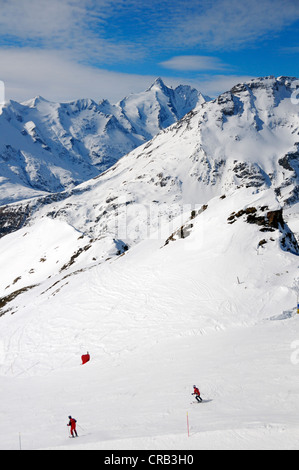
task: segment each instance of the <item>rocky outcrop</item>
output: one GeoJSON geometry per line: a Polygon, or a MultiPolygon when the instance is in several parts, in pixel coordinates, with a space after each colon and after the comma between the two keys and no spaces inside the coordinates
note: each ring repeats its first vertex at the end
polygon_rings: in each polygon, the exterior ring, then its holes
{"type": "Polygon", "coordinates": [[[287,191],[287,196],[285,199],[286,204],[291,205],[297,203],[299,200],[299,142],[295,144],[295,150],[288,153],[278,161],[279,165],[286,171],[284,180],[281,186],[276,189],[276,193],[279,197],[285,189],[287,191]]]}
{"type": "MultiPolygon", "coordinates": [[[[233,213],[229,216],[228,221],[229,224],[233,224],[240,218],[250,224],[258,225],[263,233],[280,231],[279,232],[280,245],[283,250],[299,256],[299,245],[296,237],[284,220],[283,215],[283,208],[269,211],[268,205],[261,207],[249,207],[233,213]]],[[[260,241],[258,246],[264,246],[268,241],[264,239],[260,241]]],[[[272,241],[275,239],[271,238],[269,239],[272,241]]]]}
{"type": "Polygon", "coordinates": [[[8,206],[0,207],[0,238],[10,233],[18,230],[22,228],[30,214],[30,210],[29,205],[21,206],[15,205],[17,206],[8,206]]]}

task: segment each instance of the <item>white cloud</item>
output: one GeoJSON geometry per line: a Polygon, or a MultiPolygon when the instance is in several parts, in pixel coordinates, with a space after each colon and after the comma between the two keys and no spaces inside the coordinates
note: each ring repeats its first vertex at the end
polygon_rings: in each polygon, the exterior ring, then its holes
{"type": "Polygon", "coordinates": [[[140,57],[140,52],[128,42],[124,41],[120,43],[112,38],[106,37],[106,29],[110,15],[114,14],[118,6],[122,4],[122,0],[0,0],[1,13],[0,18],[0,33],[4,43],[16,46],[29,47],[46,50],[66,51],[79,61],[86,63],[96,61],[117,61],[140,57]]]}
{"type": "Polygon", "coordinates": [[[177,56],[170,59],[166,61],[160,63],[163,67],[175,70],[188,71],[213,70],[223,70],[227,66],[221,62],[221,60],[215,57],[194,55],[183,55],[181,56],[177,56]]]}
{"type": "MultiPolygon", "coordinates": [[[[0,80],[4,82],[5,88],[5,98],[22,102],[39,94],[48,100],[61,102],[74,100],[80,98],[91,98],[98,101],[104,98],[114,103],[131,93],[135,93],[143,91],[149,87],[157,77],[153,75],[143,75],[114,72],[80,64],[64,53],[55,51],[44,51],[27,48],[17,49],[0,49],[0,80]]],[[[221,93],[228,90],[238,83],[247,81],[254,77],[246,75],[200,74],[197,78],[189,79],[179,76],[175,77],[161,76],[168,86],[176,87],[181,84],[188,84],[195,87],[203,93],[212,97],[216,97],[221,93]]]]}
{"type": "Polygon", "coordinates": [[[51,0],[51,2],[44,0],[1,0],[1,15],[0,20],[1,34],[9,35],[25,39],[29,38],[33,39],[55,37],[57,39],[64,36],[66,31],[75,26],[76,22],[75,18],[81,15],[83,10],[80,6],[80,3],[84,4],[84,2],[73,1],[71,6],[71,2],[65,1],[51,0]]]}
{"type": "Polygon", "coordinates": [[[202,46],[210,51],[220,49],[236,49],[255,42],[281,30],[299,19],[299,12],[297,0],[252,0],[248,3],[237,0],[193,0],[189,3],[185,0],[153,0],[141,3],[137,0],[0,0],[0,35],[4,44],[13,43],[24,46],[48,49],[67,50],[78,60],[87,63],[106,61],[115,62],[122,60],[134,60],[154,54],[158,51],[182,50],[182,48],[202,46]],[[125,28],[129,18],[132,24],[131,31],[125,28]]]}
{"type": "MultiPolygon", "coordinates": [[[[0,50],[0,79],[5,83],[5,96],[7,100],[12,99],[21,102],[32,98],[38,94],[49,100],[61,102],[74,100],[80,98],[91,98],[98,101],[104,98],[114,103],[131,93],[135,93],[143,91],[149,87],[157,77],[153,75],[145,75],[118,73],[79,64],[65,54],[54,51],[43,51],[27,48],[0,50]]],[[[161,76],[167,85],[175,87],[181,84],[190,84],[205,94],[214,97],[227,90],[238,83],[254,78],[250,76],[224,75],[218,75],[202,75],[195,79],[186,80],[186,77],[173,77],[161,76]]]]}
{"type": "Polygon", "coordinates": [[[237,0],[212,0],[206,1],[194,0],[190,2],[174,2],[174,6],[169,8],[169,14],[162,25],[160,34],[155,31],[162,47],[168,48],[174,40],[178,47],[191,47],[200,46],[210,50],[226,49],[233,50],[254,44],[263,39],[271,37],[275,33],[279,32],[299,19],[298,0],[252,0],[248,2],[237,0]]]}
{"type": "Polygon", "coordinates": [[[68,101],[80,98],[92,98],[97,101],[106,97],[114,103],[130,93],[142,91],[152,84],[156,77],[153,76],[119,73],[80,64],[74,61],[72,57],[60,52],[47,50],[45,51],[27,48],[0,49],[0,78],[5,84],[6,99],[12,99],[18,101],[24,101],[39,95],[51,101],[68,101]]]}
{"type": "MultiPolygon", "coordinates": [[[[134,0],[0,0],[0,35],[1,43],[17,47],[27,47],[52,51],[63,51],[79,63],[104,67],[113,64],[123,63],[132,64],[138,60],[144,61],[159,55],[161,51],[178,55],[183,51],[180,61],[176,57],[176,70],[187,70],[186,49],[200,46],[203,51],[238,49],[278,32],[298,19],[299,15],[297,0],[252,0],[248,3],[237,0],[193,0],[189,3],[185,0],[153,0],[146,2],[134,0]],[[129,19],[131,30],[126,26],[129,19]]],[[[189,61],[189,70],[221,70],[224,66],[215,58],[209,57],[210,51],[205,58],[201,56],[193,56],[193,62],[189,61]]],[[[164,62],[164,66],[175,67],[174,59],[164,62]]]]}
{"type": "MultiPolygon", "coordinates": [[[[39,94],[52,101],[65,101],[82,97],[90,97],[96,99],[107,98],[114,102],[132,92],[142,91],[152,83],[157,76],[112,72],[107,70],[111,64],[127,63],[127,69],[138,59],[142,59],[140,68],[147,58],[153,63],[160,53],[176,55],[160,64],[166,69],[181,71],[217,71],[223,75],[203,76],[188,82],[206,94],[214,96],[230,88],[243,77],[224,75],[228,67],[209,52],[204,55],[186,55],[187,48],[201,46],[201,50],[236,49],[260,40],[294,22],[299,18],[298,0],[252,0],[248,3],[237,0],[191,0],[154,0],[144,3],[136,0],[0,0],[0,43],[11,47],[0,48],[0,80],[4,80],[7,99],[25,100],[39,94]],[[125,27],[126,14],[131,18],[132,34],[125,27]]],[[[167,84],[187,83],[186,78],[165,78],[167,84]]]]}
{"type": "Polygon", "coordinates": [[[298,54],[299,52],[299,46],[293,45],[292,46],[286,47],[284,47],[280,48],[280,51],[285,53],[292,54],[298,54]]]}

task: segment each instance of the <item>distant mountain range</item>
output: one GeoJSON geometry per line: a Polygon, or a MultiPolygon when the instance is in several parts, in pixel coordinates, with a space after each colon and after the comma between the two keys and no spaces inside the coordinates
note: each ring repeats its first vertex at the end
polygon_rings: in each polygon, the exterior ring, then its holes
{"type": "Polygon", "coordinates": [[[0,118],[0,205],[9,203],[47,193],[58,192],[71,188],[95,176],[111,167],[121,157],[152,138],[161,130],[180,120],[185,114],[208,99],[193,87],[181,85],[174,89],[167,87],[159,77],[146,92],[130,95],[116,104],[111,104],[107,99],[97,103],[89,98],[67,103],[58,103],[50,102],[39,96],[29,101],[22,103],[10,101],[2,107],[0,118]]]}
{"type": "MultiPolygon", "coordinates": [[[[177,122],[161,131],[151,140],[135,149],[101,174],[73,188],[1,208],[0,233],[4,235],[26,224],[47,217],[63,220],[80,232],[95,239],[115,238],[115,225],[125,217],[128,234],[123,237],[129,245],[138,241],[140,235],[130,228],[138,221],[139,226],[152,230],[159,224],[181,215],[185,205],[195,207],[207,204],[214,197],[228,194],[243,188],[256,192],[269,190],[269,206],[281,207],[293,205],[299,201],[299,119],[297,107],[292,102],[293,85],[294,79],[267,77],[237,85],[230,91],[222,94],[217,99],[201,104],[177,122]],[[155,207],[156,217],[149,217],[147,211],[138,212],[140,206],[155,207]]],[[[165,96],[162,82],[158,81],[142,96],[165,96]]],[[[141,97],[126,100],[126,106],[131,109],[141,109],[136,103],[141,97]]],[[[174,120],[174,114],[169,114],[167,123],[174,120]]],[[[198,99],[198,94],[193,90],[193,95],[198,99]]],[[[82,135],[87,133],[81,129],[82,135]]],[[[103,256],[107,256],[105,249],[103,256]]]]}

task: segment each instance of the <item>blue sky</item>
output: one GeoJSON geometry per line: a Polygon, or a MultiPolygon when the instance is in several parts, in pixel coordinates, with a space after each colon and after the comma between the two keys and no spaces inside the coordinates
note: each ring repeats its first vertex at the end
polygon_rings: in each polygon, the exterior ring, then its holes
{"type": "Polygon", "coordinates": [[[144,90],[160,75],[168,85],[175,86],[181,83],[191,84],[204,93],[214,97],[238,83],[256,76],[275,75],[287,75],[299,77],[299,0],[170,0],[48,0],[0,0],[0,80],[4,81],[7,99],[25,100],[39,94],[50,100],[59,101],[88,97],[98,100],[105,98],[115,102],[130,93],[144,90]]]}

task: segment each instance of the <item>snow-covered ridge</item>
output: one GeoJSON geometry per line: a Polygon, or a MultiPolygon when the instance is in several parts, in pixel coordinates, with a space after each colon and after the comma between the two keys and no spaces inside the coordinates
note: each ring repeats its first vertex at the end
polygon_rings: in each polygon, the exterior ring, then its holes
{"type": "MultiPolygon", "coordinates": [[[[40,214],[48,215],[53,214],[66,220],[82,232],[100,236],[121,208],[128,210],[128,205],[137,204],[164,204],[173,209],[173,217],[179,214],[184,204],[198,205],[205,204],[213,197],[229,193],[239,188],[252,188],[256,191],[270,189],[274,192],[278,204],[282,206],[294,204],[298,201],[299,173],[298,163],[299,123],[298,107],[292,103],[292,94],[297,80],[289,78],[268,78],[252,80],[248,83],[236,85],[231,91],[221,95],[215,100],[203,103],[176,123],[159,133],[150,141],[134,150],[101,175],[65,192],[27,202],[22,205],[21,213],[33,214],[41,208],[40,214]]],[[[2,228],[7,232],[9,224],[5,218],[5,213],[11,214],[12,207],[2,208],[2,228]]],[[[159,88],[156,83],[151,89],[159,88]]]]}
{"type": "Polygon", "coordinates": [[[2,107],[0,118],[0,205],[40,195],[44,193],[61,191],[72,187],[97,175],[111,166],[121,157],[150,139],[162,129],[174,123],[198,104],[204,102],[205,98],[196,90],[188,86],[183,86],[173,89],[166,86],[161,79],[157,79],[149,89],[142,93],[129,95],[117,104],[112,104],[105,100],[97,103],[91,99],[81,99],[67,103],[58,103],[50,102],[39,96],[23,103],[11,101],[2,107]]]}

